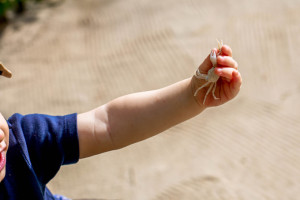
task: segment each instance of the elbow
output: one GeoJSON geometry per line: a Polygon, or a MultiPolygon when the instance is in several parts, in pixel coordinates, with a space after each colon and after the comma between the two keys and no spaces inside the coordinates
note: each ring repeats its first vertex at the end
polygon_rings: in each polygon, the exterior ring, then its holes
{"type": "Polygon", "coordinates": [[[98,147],[99,151],[99,153],[102,153],[118,149],[118,148],[114,140],[114,138],[112,132],[111,125],[109,117],[108,107],[107,105],[103,105],[95,110],[94,115],[94,137],[98,147]]]}
{"type": "Polygon", "coordinates": [[[128,131],[124,123],[126,120],[122,114],[118,112],[114,105],[109,103],[105,105],[104,104],[103,108],[105,115],[105,139],[108,147],[108,151],[120,149],[125,147],[131,144],[129,141],[130,140],[127,133],[128,131]]]}

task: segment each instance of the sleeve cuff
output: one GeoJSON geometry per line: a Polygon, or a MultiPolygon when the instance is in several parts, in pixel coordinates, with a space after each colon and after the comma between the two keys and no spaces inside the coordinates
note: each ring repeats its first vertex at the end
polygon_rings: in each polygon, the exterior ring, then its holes
{"type": "Polygon", "coordinates": [[[67,115],[65,116],[64,125],[64,133],[63,146],[65,154],[64,153],[65,157],[64,160],[62,164],[64,165],[77,163],[79,159],[79,143],[77,127],[77,114],[75,113],[73,114],[67,115]]]}

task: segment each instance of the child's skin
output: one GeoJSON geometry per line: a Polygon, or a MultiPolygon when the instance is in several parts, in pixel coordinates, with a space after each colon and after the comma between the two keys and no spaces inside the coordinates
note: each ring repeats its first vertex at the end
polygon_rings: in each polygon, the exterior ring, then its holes
{"type": "MultiPolygon", "coordinates": [[[[108,103],[86,113],[78,114],[77,121],[79,140],[80,158],[83,158],[104,152],[121,148],[126,146],[153,136],[175,125],[193,117],[199,114],[208,107],[217,106],[225,103],[235,97],[238,93],[242,83],[242,79],[240,74],[237,70],[237,63],[232,57],[232,49],[228,46],[223,44],[222,53],[217,59],[218,65],[214,72],[220,76],[215,93],[219,99],[215,100],[210,92],[204,105],[202,103],[208,88],[204,88],[198,92],[197,97],[194,97],[194,93],[198,87],[205,83],[205,80],[199,80],[194,77],[183,80],[167,87],[156,90],[126,95],[113,100],[108,103]]],[[[0,152],[4,152],[5,156],[8,146],[9,130],[6,122],[0,113],[0,152]]],[[[201,73],[206,73],[212,66],[208,56],[199,67],[201,73]]],[[[5,167],[0,171],[0,181],[2,181],[5,175],[5,167]]],[[[218,51],[216,48],[212,51],[218,51]]]]}
{"type": "MultiPolygon", "coordinates": [[[[2,161],[2,157],[6,158],[6,155],[9,143],[9,129],[5,119],[4,118],[0,112],[0,150],[1,154],[0,156],[2,161]]],[[[5,175],[5,164],[4,162],[1,166],[0,164],[0,182],[4,179],[5,175]]]]}

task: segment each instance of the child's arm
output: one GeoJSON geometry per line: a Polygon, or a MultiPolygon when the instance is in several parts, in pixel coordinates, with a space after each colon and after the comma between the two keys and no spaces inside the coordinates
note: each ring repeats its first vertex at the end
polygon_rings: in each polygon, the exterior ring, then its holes
{"type": "MultiPolygon", "coordinates": [[[[121,148],[131,144],[145,139],[155,135],[173,126],[197,115],[203,111],[206,107],[219,105],[228,101],[237,95],[242,82],[241,77],[237,69],[237,64],[232,58],[231,49],[225,45],[222,48],[222,56],[218,56],[218,63],[221,68],[216,68],[216,73],[221,76],[217,86],[215,94],[219,99],[215,101],[211,94],[207,98],[205,105],[201,103],[205,95],[207,87],[198,93],[197,97],[194,97],[194,93],[198,86],[204,83],[203,80],[192,78],[187,79],[161,89],[127,95],[116,99],[100,107],[88,112],[84,113],[78,115],[78,128],[80,151],[80,158],[86,157],[107,151],[121,148]]],[[[211,67],[211,63],[208,56],[199,67],[201,72],[206,73],[211,67]]]]}

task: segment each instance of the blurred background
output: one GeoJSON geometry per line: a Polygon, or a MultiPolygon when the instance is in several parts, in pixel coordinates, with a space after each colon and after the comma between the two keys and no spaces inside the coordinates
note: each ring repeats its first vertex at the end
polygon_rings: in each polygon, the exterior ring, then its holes
{"type": "Polygon", "coordinates": [[[140,0],[68,0],[20,1],[0,1],[1,32],[0,37],[0,59],[13,73],[13,79],[0,78],[0,110],[6,118],[17,112],[22,114],[41,113],[56,115],[85,112],[124,94],[160,88],[189,77],[193,75],[198,66],[209,53],[212,48],[217,47],[216,39],[221,39],[233,48],[233,57],[239,62],[239,69],[243,77],[243,86],[239,95],[231,102],[220,107],[208,109],[200,115],[168,130],[158,136],[122,149],[81,160],[75,165],[63,166],[58,174],[48,185],[51,191],[76,199],[112,199],[155,200],[174,199],[243,200],[278,199],[297,200],[300,194],[300,65],[300,0],[275,0],[271,1],[253,0],[213,0],[166,0],[162,1],[140,0]]]}

